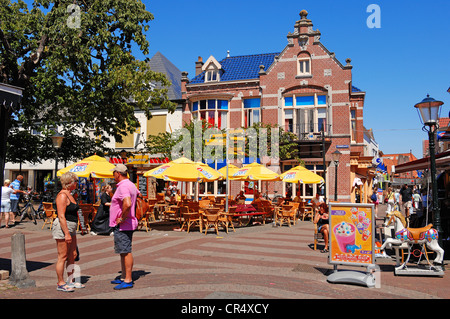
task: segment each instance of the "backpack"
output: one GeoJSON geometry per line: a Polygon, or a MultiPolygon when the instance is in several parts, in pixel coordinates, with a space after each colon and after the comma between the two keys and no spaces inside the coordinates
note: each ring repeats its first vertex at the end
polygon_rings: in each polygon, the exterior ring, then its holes
{"type": "Polygon", "coordinates": [[[377,200],[377,198],[376,194],[372,194],[371,197],[370,197],[373,202],[376,202],[377,200]]]}

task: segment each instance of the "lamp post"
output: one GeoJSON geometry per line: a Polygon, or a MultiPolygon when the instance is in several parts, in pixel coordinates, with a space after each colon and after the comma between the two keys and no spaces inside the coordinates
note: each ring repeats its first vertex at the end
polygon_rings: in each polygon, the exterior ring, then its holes
{"type": "Polygon", "coordinates": [[[61,146],[64,138],[65,137],[56,131],[51,137],[52,143],[55,150],[56,157],[55,158],[55,173],[54,177],[56,190],[57,190],[57,179],[58,161],[58,150],[61,146]]]}
{"type": "Polygon", "coordinates": [[[435,145],[436,132],[439,126],[438,124],[441,106],[443,102],[435,100],[428,95],[421,102],[414,105],[420,116],[424,131],[428,132],[429,144],[429,151],[431,176],[432,190],[432,217],[434,226],[435,226],[439,236],[438,241],[440,246],[442,247],[442,238],[443,232],[442,232],[440,212],[438,200],[438,195],[436,175],[435,145]]]}
{"type": "Polygon", "coordinates": [[[337,179],[338,173],[338,167],[340,158],[342,154],[342,153],[337,150],[331,154],[332,156],[332,161],[334,162],[335,168],[335,193],[334,200],[337,201],[337,193],[338,177],[337,179]]]}

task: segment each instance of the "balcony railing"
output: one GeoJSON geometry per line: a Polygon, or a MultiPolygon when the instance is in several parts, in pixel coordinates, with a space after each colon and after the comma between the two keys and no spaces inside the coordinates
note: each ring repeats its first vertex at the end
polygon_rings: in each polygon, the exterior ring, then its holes
{"type": "Polygon", "coordinates": [[[320,140],[322,137],[322,128],[324,128],[324,136],[329,138],[329,133],[331,125],[325,125],[317,123],[300,123],[302,124],[291,125],[287,124],[282,127],[285,131],[294,133],[298,139],[298,140],[302,141],[307,140],[320,140]]]}

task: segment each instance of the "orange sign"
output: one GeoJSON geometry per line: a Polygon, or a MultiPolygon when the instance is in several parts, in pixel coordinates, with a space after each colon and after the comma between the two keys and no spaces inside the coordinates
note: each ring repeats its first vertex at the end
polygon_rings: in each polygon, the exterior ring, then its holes
{"type": "Polygon", "coordinates": [[[330,257],[329,262],[332,264],[373,264],[375,255],[374,246],[375,241],[374,234],[374,226],[375,222],[373,212],[373,204],[331,203],[329,208],[330,236],[330,257]]]}

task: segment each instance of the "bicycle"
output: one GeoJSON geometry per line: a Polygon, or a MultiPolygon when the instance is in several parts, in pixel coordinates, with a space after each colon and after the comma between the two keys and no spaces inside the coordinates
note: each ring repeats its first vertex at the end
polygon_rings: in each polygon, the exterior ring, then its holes
{"type": "Polygon", "coordinates": [[[32,203],[33,197],[31,193],[31,192],[24,194],[25,206],[21,209],[19,211],[19,215],[21,216],[19,222],[22,222],[25,217],[27,217],[34,222],[35,226],[37,224],[36,219],[36,217],[40,219],[44,219],[45,215],[44,217],[43,203],[41,203],[45,201],[45,196],[43,196],[40,204],[37,210],[34,207],[32,203]]]}

